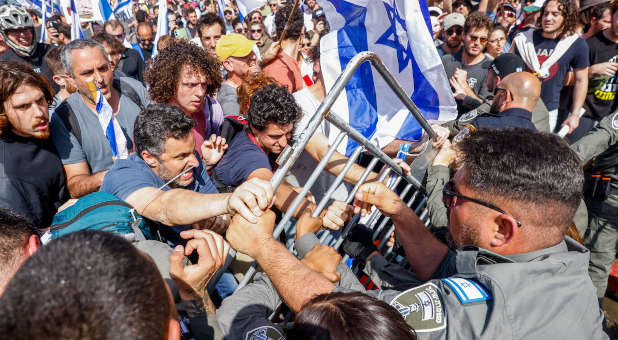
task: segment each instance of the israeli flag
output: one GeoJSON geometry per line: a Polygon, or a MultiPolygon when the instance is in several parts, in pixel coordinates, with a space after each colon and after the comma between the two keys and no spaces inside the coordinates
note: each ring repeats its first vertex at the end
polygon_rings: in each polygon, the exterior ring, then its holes
{"type": "Polygon", "coordinates": [[[78,13],[76,9],[75,2],[75,0],[70,0],[71,28],[71,41],[78,39],[82,39],[85,37],[84,36],[81,29],[81,25],[78,13]]]}
{"type": "Polygon", "coordinates": [[[104,134],[108,140],[114,159],[126,159],[128,156],[127,142],[121,127],[114,116],[112,108],[98,88],[96,88],[95,98],[97,117],[104,134]]]}
{"type": "Polygon", "coordinates": [[[240,17],[241,15],[241,20],[244,21],[243,17],[245,17],[251,12],[256,9],[260,8],[266,4],[266,0],[237,0],[237,5],[239,12],[240,17]]]}
{"type": "Polygon", "coordinates": [[[157,55],[158,51],[157,44],[161,36],[167,35],[169,27],[168,27],[167,4],[166,0],[159,0],[158,2],[159,10],[157,24],[157,30],[155,38],[153,45],[152,56],[157,55]]]}
{"type": "Polygon", "coordinates": [[[118,1],[114,9],[113,8],[113,13],[116,15],[121,12],[125,12],[128,13],[128,16],[131,16],[130,6],[132,1],[130,0],[122,0],[118,1]]]}
{"type": "MultiPolygon", "coordinates": [[[[430,22],[426,2],[421,0],[317,0],[325,12],[332,31],[322,38],[320,44],[322,73],[327,91],[331,89],[336,80],[351,59],[362,50],[376,53],[423,114],[428,120],[447,121],[456,118],[456,105],[442,64],[432,39],[430,22]]],[[[423,136],[421,127],[378,73],[372,69],[370,63],[363,63],[354,74],[331,109],[381,149],[395,139],[418,140],[423,136]]],[[[350,155],[358,144],[349,139],[346,146],[343,142],[339,151],[350,155]]],[[[337,133],[330,132],[329,137],[333,143],[337,133]]]]}
{"type": "Polygon", "coordinates": [[[225,22],[224,12],[223,14],[223,12],[226,6],[223,0],[217,0],[218,13],[220,17],[224,19],[225,22]]]}
{"type": "Polygon", "coordinates": [[[99,9],[101,13],[102,19],[103,17],[104,22],[107,22],[108,20],[115,19],[115,15],[113,10],[108,0],[100,0],[99,3],[99,9]]]}
{"type": "Polygon", "coordinates": [[[41,35],[39,43],[44,43],[47,37],[48,37],[48,33],[46,25],[47,15],[48,17],[47,8],[47,2],[48,1],[44,0],[41,5],[42,5],[41,10],[42,16],[41,35]]]}

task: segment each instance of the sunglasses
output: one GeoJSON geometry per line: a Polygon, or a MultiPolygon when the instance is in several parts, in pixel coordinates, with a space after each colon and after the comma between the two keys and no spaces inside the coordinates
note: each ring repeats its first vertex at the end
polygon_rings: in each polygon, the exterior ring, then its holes
{"type": "Polygon", "coordinates": [[[144,42],[153,42],[154,40],[154,38],[148,39],[140,39],[138,38],[139,41],[144,42]]]}
{"type": "MultiPolygon", "coordinates": [[[[449,209],[455,205],[456,198],[465,199],[474,203],[484,206],[488,208],[506,215],[510,215],[510,214],[490,203],[486,202],[460,194],[454,191],[454,182],[451,180],[446,183],[443,189],[443,202],[446,208],[449,209]]],[[[522,225],[520,221],[516,220],[517,226],[521,227],[522,225]]]]}
{"type": "Polygon", "coordinates": [[[503,12],[498,12],[497,16],[504,16],[510,18],[515,18],[516,16],[516,14],[514,12],[510,11],[507,11],[503,12]]]}
{"type": "Polygon", "coordinates": [[[235,32],[240,34],[245,33],[247,33],[247,29],[236,29],[235,32]]]}
{"type": "Polygon", "coordinates": [[[481,44],[486,44],[488,39],[487,37],[481,37],[473,35],[470,35],[469,38],[472,42],[479,40],[481,44]]]}
{"type": "Polygon", "coordinates": [[[302,47],[311,47],[311,43],[304,43],[306,44],[302,44],[302,47]]]}
{"type": "Polygon", "coordinates": [[[453,35],[453,33],[457,33],[455,34],[460,35],[463,33],[463,28],[449,28],[446,32],[447,36],[453,35]]]}
{"type": "Polygon", "coordinates": [[[262,29],[251,29],[251,33],[262,33],[262,29]]]}

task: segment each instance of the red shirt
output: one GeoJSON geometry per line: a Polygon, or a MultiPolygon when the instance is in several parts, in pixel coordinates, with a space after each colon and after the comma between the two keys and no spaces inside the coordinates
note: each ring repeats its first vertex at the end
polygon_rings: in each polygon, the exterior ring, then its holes
{"type": "Polygon", "coordinates": [[[280,51],[275,59],[269,64],[262,69],[265,75],[275,78],[280,85],[287,86],[289,91],[292,93],[296,92],[302,89],[304,84],[302,78],[300,68],[297,61],[282,51],[280,51]]]}

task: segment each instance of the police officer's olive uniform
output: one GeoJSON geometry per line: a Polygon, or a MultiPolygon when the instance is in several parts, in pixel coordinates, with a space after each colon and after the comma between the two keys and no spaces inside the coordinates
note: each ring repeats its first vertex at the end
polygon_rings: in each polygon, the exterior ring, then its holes
{"type": "Polygon", "coordinates": [[[584,238],[584,242],[590,250],[590,266],[589,270],[590,276],[597,290],[597,297],[602,298],[605,293],[610,269],[618,249],[618,111],[603,118],[597,126],[572,146],[584,164],[596,157],[592,163],[586,170],[586,204],[588,208],[589,220],[589,228],[584,238]],[[603,178],[610,179],[603,182],[603,178]],[[596,186],[597,193],[593,192],[596,186]]]}
{"type": "MultiPolygon", "coordinates": [[[[602,315],[586,269],[588,258],[588,251],[569,237],[557,245],[534,252],[505,257],[474,247],[468,247],[449,253],[436,273],[437,278],[405,290],[376,290],[365,292],[386,302],[399,311],[408,324],[416,330],[419,339],[602,339],[609,339],[602,329],[602,315]]],[[[280,300],[270,282],[261,278],[257,282],[242,289],[224,301],[217,315],[221,327],[230,339],[248,339],[257,332],[276,335],[275,331],[282,332],[281,328],[268,322],[265,317],[280,300]],[[262,308],[262,312],[256,313],[257,308],[262,308]]],[[[341,282],[335,291],[349,292],[363,289],[347,267],[340,265],[341,282]]]]}

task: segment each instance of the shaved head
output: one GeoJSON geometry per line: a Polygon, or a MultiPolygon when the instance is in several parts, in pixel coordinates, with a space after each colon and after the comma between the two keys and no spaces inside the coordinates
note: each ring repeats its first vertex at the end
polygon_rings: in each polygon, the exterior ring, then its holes
{"type": "Polygon", "coordinates": [[[500,81],[500,86],[506,89],[511,93],[514,107],[519,107],[532,112],[539,98],[541,90],[541,82],[533,74],[526,72],[516,72],[508,75],[500,81]]]}

